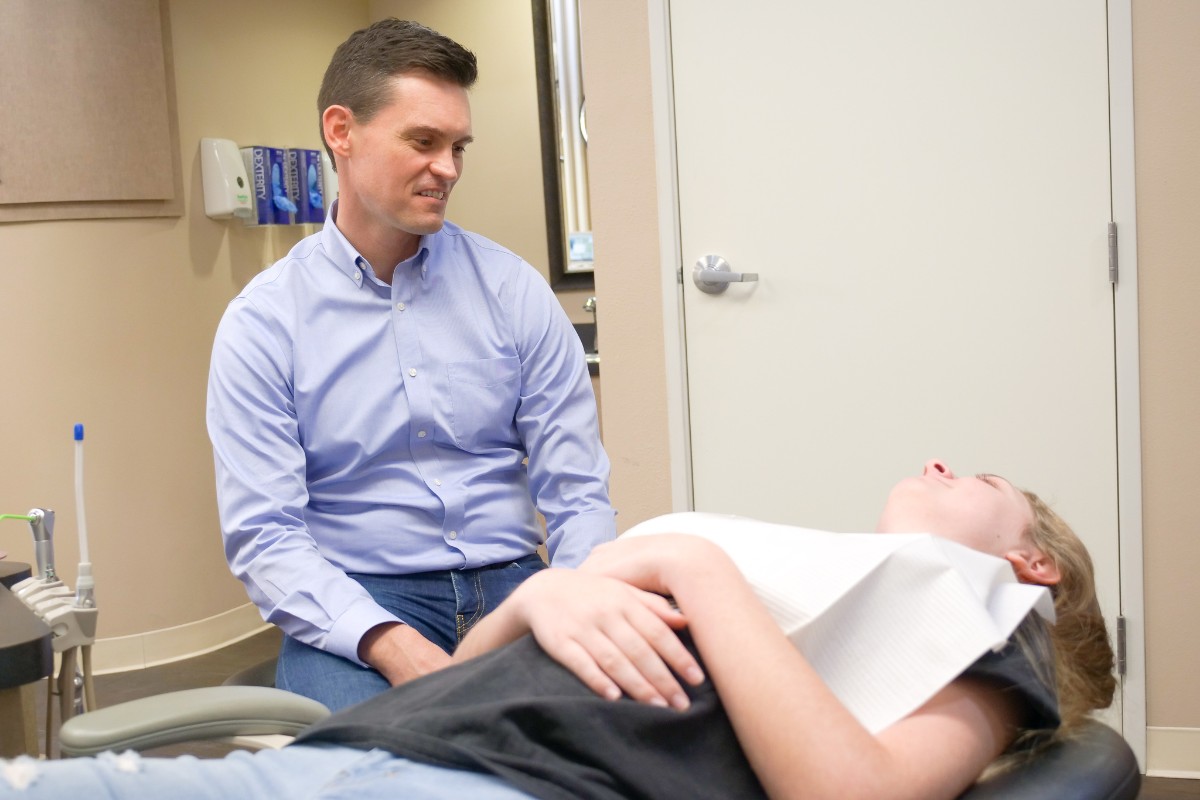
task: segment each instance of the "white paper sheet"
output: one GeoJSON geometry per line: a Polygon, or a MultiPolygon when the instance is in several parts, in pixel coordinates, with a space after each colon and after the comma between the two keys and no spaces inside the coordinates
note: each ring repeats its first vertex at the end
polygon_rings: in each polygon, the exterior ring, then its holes
{"type": "Polygon", "coordinates": [[[778,624],[840,699],[870,732],[877,732],[915,710],[990,649],[999,649],[1032,608],[1053,621],[1053,604],[1046,588],[1018,583],[1007,561],[928,534],[882,534],[832,533],[715,514],[688,512],[661,516],[639,524],[623,535],[636,536],[675,532],[701,536],[716,543],[730,555],[778,624]]]}

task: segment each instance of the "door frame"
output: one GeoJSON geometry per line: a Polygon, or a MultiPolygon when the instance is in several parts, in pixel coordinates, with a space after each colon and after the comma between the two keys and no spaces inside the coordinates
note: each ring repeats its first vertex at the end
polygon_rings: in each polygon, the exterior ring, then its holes
{"type": "MultiPolygon", "coordinates": [[[[1126,629],[1121,718],[1122,730],[1144,771],[1146,763],[1146,696],[1141,457],[1133,85],[1132,0],[1107,0],[1110,115],[1111,220],[1117,223],[1119,278],[1114,288],[1114,326],[1120,599],[1126,629]]],[[[646,0],[650,41],[650,77],[653,102],[657,199],[661,227],[660,252],[670,455],[670,480],[673,509],[690,511],[694,505],[692,481],[683,295],[684,268],[681,242],[672,83],[669,0],[646,0]]]]}

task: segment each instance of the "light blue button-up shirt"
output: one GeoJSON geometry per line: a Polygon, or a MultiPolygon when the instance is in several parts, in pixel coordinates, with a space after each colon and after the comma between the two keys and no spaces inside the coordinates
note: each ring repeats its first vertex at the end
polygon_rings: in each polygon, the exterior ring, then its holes
{"type": "Polygon", "coordinates": [[[533,503],[546,519],[546,547],[554,566],[575,566],[599,543],[615,538],[615,523],[607,492],[609,462],[599,442],[595,401],[580,342],[548,284],[532,267],[505,248],[451,224],[422,239],[417,255],[397,266],[391,286],[382,282],[331,221],[321,231],[299,242],[286,257],[253,279],[230,304],[217,331],[210,370],[207,419],[215,456],[218,500],[228,562],[266,619],[299,640],[356,661],[359,638],[375,624],[396,620],[344,573],[394,574],[475,567],[508,561],[533,552],[544,536],[533,503]]]}

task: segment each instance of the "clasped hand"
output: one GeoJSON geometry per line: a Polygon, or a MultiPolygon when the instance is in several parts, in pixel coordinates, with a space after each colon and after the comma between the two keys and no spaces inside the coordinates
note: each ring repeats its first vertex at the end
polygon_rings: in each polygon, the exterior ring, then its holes
{"type": "Polygon", "coordinates": [[[696,686],[705,679],[698,662],[674,633],[687,625],[686,617],[662,595],[670,591],[660,565],[662,560],[679,556],[679,539],[688,540],[692,537],[654,537],[603,544],[578,570],[545,569],[520,588],[520,614],[542,648],[600,696],[616,700],[623,693],[640,702],[683,709],[690,703],[679,679],[696,686]]]}

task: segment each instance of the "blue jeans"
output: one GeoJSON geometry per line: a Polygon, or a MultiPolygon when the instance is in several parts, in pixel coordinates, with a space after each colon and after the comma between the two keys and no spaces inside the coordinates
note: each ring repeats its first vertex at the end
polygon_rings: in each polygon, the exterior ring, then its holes
{"type": "Polygon", "coordinates": [[[131,752],[57,761],[38,761],[25,756],[12,761],[0,760],[0,799],[47,800],[74,798],[81,800],[161,800],[223,800],[275,798],[290,800],[390,800],[401,797],[407,800],[530,800],[530,796],[513,788],[495,776],[417,764],[381,751],[365,751],[328,745],[311,746],[299,745],[254,753],[237,751],[222,759],[198,759],[188,756],[171,759],[143,758],[131,752]]]}
{"type": "MultiPolygon", "coordinates": [[[[523,581],[546,566],[538,555],[532,554],[515,561],[474,569],[428,572],[394,576],[355,574],[349,575],[366,589],[378,604],[404,621],[447,653],[451,653],[473,625],[502,602],[523,581]]],[[[335,711],[359,703],[388,689],[388,682],[379,672],[284,636],[277,665],[276,687],[315,699],[335,711]]]]}

